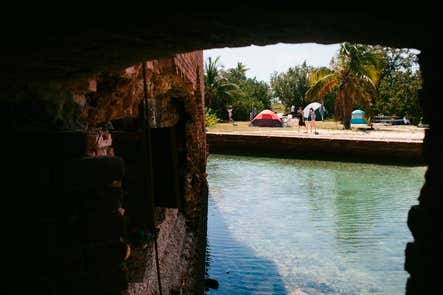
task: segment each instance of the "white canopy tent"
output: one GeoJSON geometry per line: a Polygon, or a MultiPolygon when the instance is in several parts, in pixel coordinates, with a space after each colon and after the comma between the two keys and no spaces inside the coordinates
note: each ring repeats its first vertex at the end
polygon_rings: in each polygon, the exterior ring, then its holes
{"type": "Polygon", "coordinates": [[[316,102],[312,102],[305,107],[303,111],[304,113],[304,117],[307,119],[309,115],[309,110],[312,108],[316,114],[316,121],[320,121],[324,119],[326,111],[324,107],[320,103],[316,102]]]}

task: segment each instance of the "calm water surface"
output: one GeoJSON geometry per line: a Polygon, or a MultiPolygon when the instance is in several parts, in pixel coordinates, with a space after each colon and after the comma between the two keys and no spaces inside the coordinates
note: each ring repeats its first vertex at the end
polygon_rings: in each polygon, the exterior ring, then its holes
{"type": "Polygon", "coordinates": [[[403,269],[405,244],[413,239],[406,225],[407,213],[410,206],[416,204],[420,189],[424,182],[425,167],[388,166],[369,164],[280,159],[219,155],[210,155],[208,163],[208,177],[210,190],[208,222],[207,276],[219,280],[219,290],[210,290],[207,294],[290,294],[294,295],[311,294],[404,294],[407,274],[403,269]]]}

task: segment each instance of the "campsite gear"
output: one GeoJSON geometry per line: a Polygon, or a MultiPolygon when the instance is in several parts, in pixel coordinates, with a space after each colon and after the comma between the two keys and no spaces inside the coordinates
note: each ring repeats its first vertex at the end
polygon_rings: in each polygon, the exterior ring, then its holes
{"type": "Polygon", "coordinates": [[[321,121],[324,119],[326,111],[324,107],[319,103],[318,102],[314,102],[309,104],[304,108],[303,113],[304,111],[304,116],[307,120],[309,115],[309,110],[312,108],[314,110],[316,117],[316,121],[321,121]]]}
{"type": "Polygon", "coordinates": [[[351,119],[350,124],[367,124],[367,122],[364,118],[364,111],[360,110],[355,110],[352,112],[352,116],[351,119]]]}
{"type": "Polygon", "coordinates": [[[264,110],[258,114],[251,122],[252,127],[253,126],[268,127],[283,127],[283,124],[281,120],[278,116],[278,115],[273,112],[270,110],[264,110]]]}

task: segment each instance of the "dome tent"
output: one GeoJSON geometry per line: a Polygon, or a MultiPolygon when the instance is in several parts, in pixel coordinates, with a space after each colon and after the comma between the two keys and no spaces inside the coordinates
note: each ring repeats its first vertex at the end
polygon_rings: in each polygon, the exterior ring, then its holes
{"type": "Polygon", "coordinates": [[[322,121],[325,117],[326,111],[324,107],[320,103],[316,102],[313,102],[309,104],[303,109],[305,119],[307,119],[309,115],[309,110],[312,108],[314,111],[316,115],[316,121],[322,121]]]}
{"type": "Polygon", "coordinates": [[[282,127],[283,125],[281,119],[278,117],[279,116],[270,110],[264,110],[258,114],[257,115],[251,122],[252,127],[253,126],[268,127],[282,127]]]}
{"type": "Polygon", "coordinates": [[[367,124],[367,122],[364,118],[364,111],[360,110],[357,109],[352,112],[352,115],[350,123],[353,124],[367,124]]]}

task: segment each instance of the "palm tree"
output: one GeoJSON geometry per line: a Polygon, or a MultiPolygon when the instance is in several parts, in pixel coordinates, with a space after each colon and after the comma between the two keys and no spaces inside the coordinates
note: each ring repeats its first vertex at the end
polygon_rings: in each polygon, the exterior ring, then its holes
{"type": "Polygon", "coordinates": [[[216,96],[218,86],[220,78],[220,71],[218,63],[220,57],[219,56],[214,59],[213,61],[211,57],[208,58],[208,61],[205,65],[204,81],[205,83],[205,92],[206,104],[207,106],[211,107],[212,103],[216,96]]]}
{"type": "Polygon", "coordinates": [[[246,73],[249,69],[243,63],[239,62],[238,62],[236,67],[228,70],[229,74],[231,75],[234,80],[238,81],[242,80],[246,80],[246,73]]]}
{"type": "Polygon", "coordinates": [[[341,121],[345,129],[350,129],[350,121],[354,102],[363,105],[369,115],[372,100],[376,95],[376,84],[380,76],[381,60],[379,56],[367,46],[348,43],[343,43],[340,47],[339,53],[336,60],[333,64],[331,70],[327,68],[323,68],[312,71],[309,78],[312,86],[306,92],[305,97],[310,101],[321,98],[326,94],[334,91],[336,96],[334,109],[335,113],[335,118],[341,121]]]}
{"type": "Polygon", "coordinates": [[[222,68],[223,67],[218,64],[219,56],[213,60],[210,56],[207,63],[205,63],[205,74],[204,72],[205,90],[206,106],[216,111],[219,116],[224,113],[225,108],[228,104],[232,104],[233,100],[237,97],[240,90],[238,85],[229,81],[226,77],[225,73],[222,68]]]}

